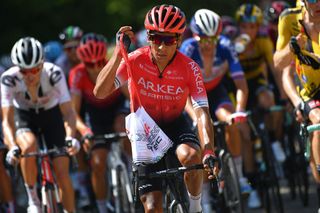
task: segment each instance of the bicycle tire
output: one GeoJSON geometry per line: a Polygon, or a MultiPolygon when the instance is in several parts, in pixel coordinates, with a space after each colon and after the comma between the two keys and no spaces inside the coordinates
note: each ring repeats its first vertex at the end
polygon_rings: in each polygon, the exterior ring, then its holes
{"type": "Polygon", "coordinates": [[[44,194],[42,199],[45,199],[43,207],[43,212],[48,213],[62,213],[64,212],[62,204],[57,202],[56,199],[56,191],[50,188],[44,190],[44,194]]]}
{"type": "Polygon", "coordinates": [[[275,163],[276,161],[267,136],[265,131],[262,131],[262,140],[264,153],[264,157],[267,168],[267,169],[264,173],[263,178],[264,176],[263,197],[263,202],[267,212],[276,212],[283,213],[284,211],[283,203],[278,180],[275,169],[276,167],[275,163]]]}
{"type": "Polygon", "coordinates": [[[295,175],[296,182],[297,184],[299,197],[303,205],[304,206],[308,206],[309,198],[309,176],[307,171],[308,165],[308,163],[303,155],[299,155],[297,159],[297,167],[295,175]]]}
{"type": "Polygon", "coordinates": [[[186,198],[187,194],[183,178],[183,176],[178,176],[174,178],[169,178],[165,180],[166,190],[164,200],[164,211],[168,213],[188,213],[188,207],[187,209],[188,203],[188,199],[186,198]]]}
{"type": "MultiPolygon", "coordinates": [[[[115,199],[115,212],[118,213],[133,213],[134,211],[134,206],[133,201],[130,201],[128,197],[128,194],[126,186],[128,185],[128,184],[124,177],[124,172],[121,166],[117,166],[115,170],[115,175],[117,175],[113,178],[116,178],[116,188],[112,190],[115,190],[113,194],[115,199]]],[[[130,192],[132,195],[132,190],[130,192]]]]}
{"type": "Polygon", "coordinates": [[[241,194],[238,175],[237,174],[235,164],[232,157],[229,153],[227,153],[222,156],[222,171],[224,182],[225,182],[223,190],[224,204],[228,211],[228,212],[235,213],[240,213],[244,212],[244,207],[241,194]]]}

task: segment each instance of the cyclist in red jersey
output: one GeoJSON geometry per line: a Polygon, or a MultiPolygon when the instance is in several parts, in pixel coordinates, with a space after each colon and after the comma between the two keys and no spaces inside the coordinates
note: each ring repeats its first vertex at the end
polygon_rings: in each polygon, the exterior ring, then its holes
{"type": "MultiPolygon", "coordinates": [[[[115,131],[118,132],[125,131],[124,124],[124,119],[129,110],[124,108],[125,98],[121,93],[119,89],[106,99],[97,99],[93,94],[93,89],[95,85],[96,79],[100,71],[107,62],[106,57],[107,49],[107,45],[105,37],[101,35],[93,33],[88,33],[81,39],[79,47],[77,49],[77,54],[81,62],[81,63],[72,69],[69,76],[69,84],[71,92],[71,96],[73,104],[77,113],[77,128],[83,138],[87,138],[84,145],[85,150],[88,151],[91,145],[90,136],[110,133],[115,131]],[[84,107],[84,116],[80,117],[80,113],[84,107]],[[86,114],[88,118],[86,123],[85,119],[86,114]]],[[[91,179],[93,190],[95,194],[96,202],[99,212],[106,212],[107,185],[105,177],[106,171],[107,153],[109,149],[110,145],[101,146],[99,145],[92,147],[91,155],[91,179]]]]}
{"type": "MultiPolygon", "coordinates": [[[[176,154],[179,161],[184,166],[200,163],[202,158],[207,170],[209,166],[205,163],[207,158],[214,155],[213,148],[213,129],[210,120],[207,97],[200,68],[194,61],[178,51],[178,48],[181,43],[181,36],[185,30],[186,20],[184,13],[178,8],[172,5],[160,5],[152,8],[146,15],[144,24],[148,34],[148,39],[150,46],[143,47],[133,52],[129,56],[129,62],[132,72],[132,76],[128,80],[127,64],[121,61],[122,58],[119,41],[110,60],[100,73],[98,77],[94,93],[98,98],[103,98],[111,94],[116,89],[128,81],[131,98],[131,107],[132,111],[136,111],[139,106],[138,99],[148,113],[174,143],[167,153],[171,151],[176,154]],[[188,97],[191,98],[198,122],[200,142],[182,115],[188,97]]],[[[162,212],[162,204],[161,181],[158,179],[143,179],[139,181],[139,189],[140,199],[144,206],[145,212],[162,212]]],[[[193,171],[185,174],[185,183],[188,191],[190,204],[189,208],[189,212],[201,212],[201,190],[203,179],[201,171],[193,171]]],[[[147,171],[150,172],[163,169],[163,157],[160,161],[154,164],[147,164],[147,171]]],[[[133,39],[134,35],[130,26],[122,26],[117,35],[124,33],[133,39]]],[[[213,171],[217,172],[217,166],[213,171]]]]}

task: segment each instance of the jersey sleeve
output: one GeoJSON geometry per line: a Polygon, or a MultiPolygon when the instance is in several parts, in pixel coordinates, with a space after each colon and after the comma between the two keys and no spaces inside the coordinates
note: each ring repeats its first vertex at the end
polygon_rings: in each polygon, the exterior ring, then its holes
{"type": "Polygon", "coordinates": [[[224,39],[223,42],[223,50],[222,48],[224,60],[225,60],[228,62],[230,74],[233,79],[240,79],[244,78],[244,73],[241,65],[237,54],[234,47],[233,43],[228,39],[224,39]]]}
{"type": "Polygon", "coordinates": [[[70,71],[68,82],[69,82],[69,84],[70,92],[75,94],[80,95],[81,93],[82,72],[79,70],[75,68],[70,71]]]}
{"type": "Polygon", "coordinates": [[[205,89],[202,75],[201,70],[198,64],[192,60],[188,62],[187,68],[189,73],[190,73],[189,77],[189,87],[190,95],[194,109],[201,107],[208,107],[208,102],[207,98],[206,89],[205,89]]]}
{"type": "Polygon", "coordinates": [[[1,76],[1,105],[2,107],[6,107],[13,106],[13,102],[15,89],[17,81],[16,77],[5,74],[1,76]]]}
{"type": "Polygon", "coordinates": [[[61,104],[67,102],[71,100],[70,95],[64,73],[62,71],[59,67],[55,66],[53,71],[51,72],[49,77],[51,85],[58,91],[59,95],[59,104],[61,104]]]}
{"type": "Polygon", "coordinates": [[[278,30],[278,36],[276,46],[276,50],[280,50],[284,49],[287,44],[288,44],[291,37],[291,34],[289,30],[290,23],[289,16],[287,15],[281,15],[279,19],[278,30]]]}
{"type": "Polygon", "coordinates": [[[128,79],[127,66],[124,60],[123,58],[117,70],[116,76],[114,82],[115,88],[117,89],[119,88],[126,83],[128,79]]]}

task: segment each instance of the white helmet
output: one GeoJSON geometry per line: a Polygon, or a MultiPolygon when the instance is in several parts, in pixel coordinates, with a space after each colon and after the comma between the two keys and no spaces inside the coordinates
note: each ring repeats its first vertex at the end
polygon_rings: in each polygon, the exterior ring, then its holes
{"type": "Polygon", "coordinates": [[[216,36],[220,34],[222,29],[222,25],[221,20],[219,15],[212,11],[207,9],[199,9],[201,10],[197,10],[191,21],[190,26],[191,29],[193,33],[198,35],[201,36],[216,36]]]}
{"type": "Polygon", "coordinates": [[[23,69],[28,69],[33,68],[37,66],[44,61],[44,53],[42,45],[39,41],[32,37],[24,37],[26,38],[22,38],[16,42],[12,49],[11,54],[11,59],[13,64],[18,66],[23,69]]]}

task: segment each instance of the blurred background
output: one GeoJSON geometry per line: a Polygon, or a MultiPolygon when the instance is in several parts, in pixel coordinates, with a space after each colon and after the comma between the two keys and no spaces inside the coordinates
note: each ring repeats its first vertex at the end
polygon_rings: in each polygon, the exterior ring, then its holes
{"type": "Polygon", "coordinates": [[[207,8],[212,10],[221,15],[228,15],[233,16],[236,9],[241,3],[255,3],[262,7],[272,1],[268,0],[252,1],[228,0],[192,0],[166,1],[144,0],[26,0],[0,0],[0,22],[1,29],[0,50],[0,54],[9,53],[15,41],[24,36],[31,36],[35,37],[44,43],[50,40],[57,40],[60,32],[68,25],[75,25],[79,26],[86,32],[95,32],[103,34],[107,37],[110,43],[120,26],[125,25],[129,25],[133,26],[134,32],[140,30],[143,26],[144,17],[147,11],[155,5],[164,3],[173,4],[181,8],[185,12],[189,23],[194,12],[201,8],[207,8]]]}

